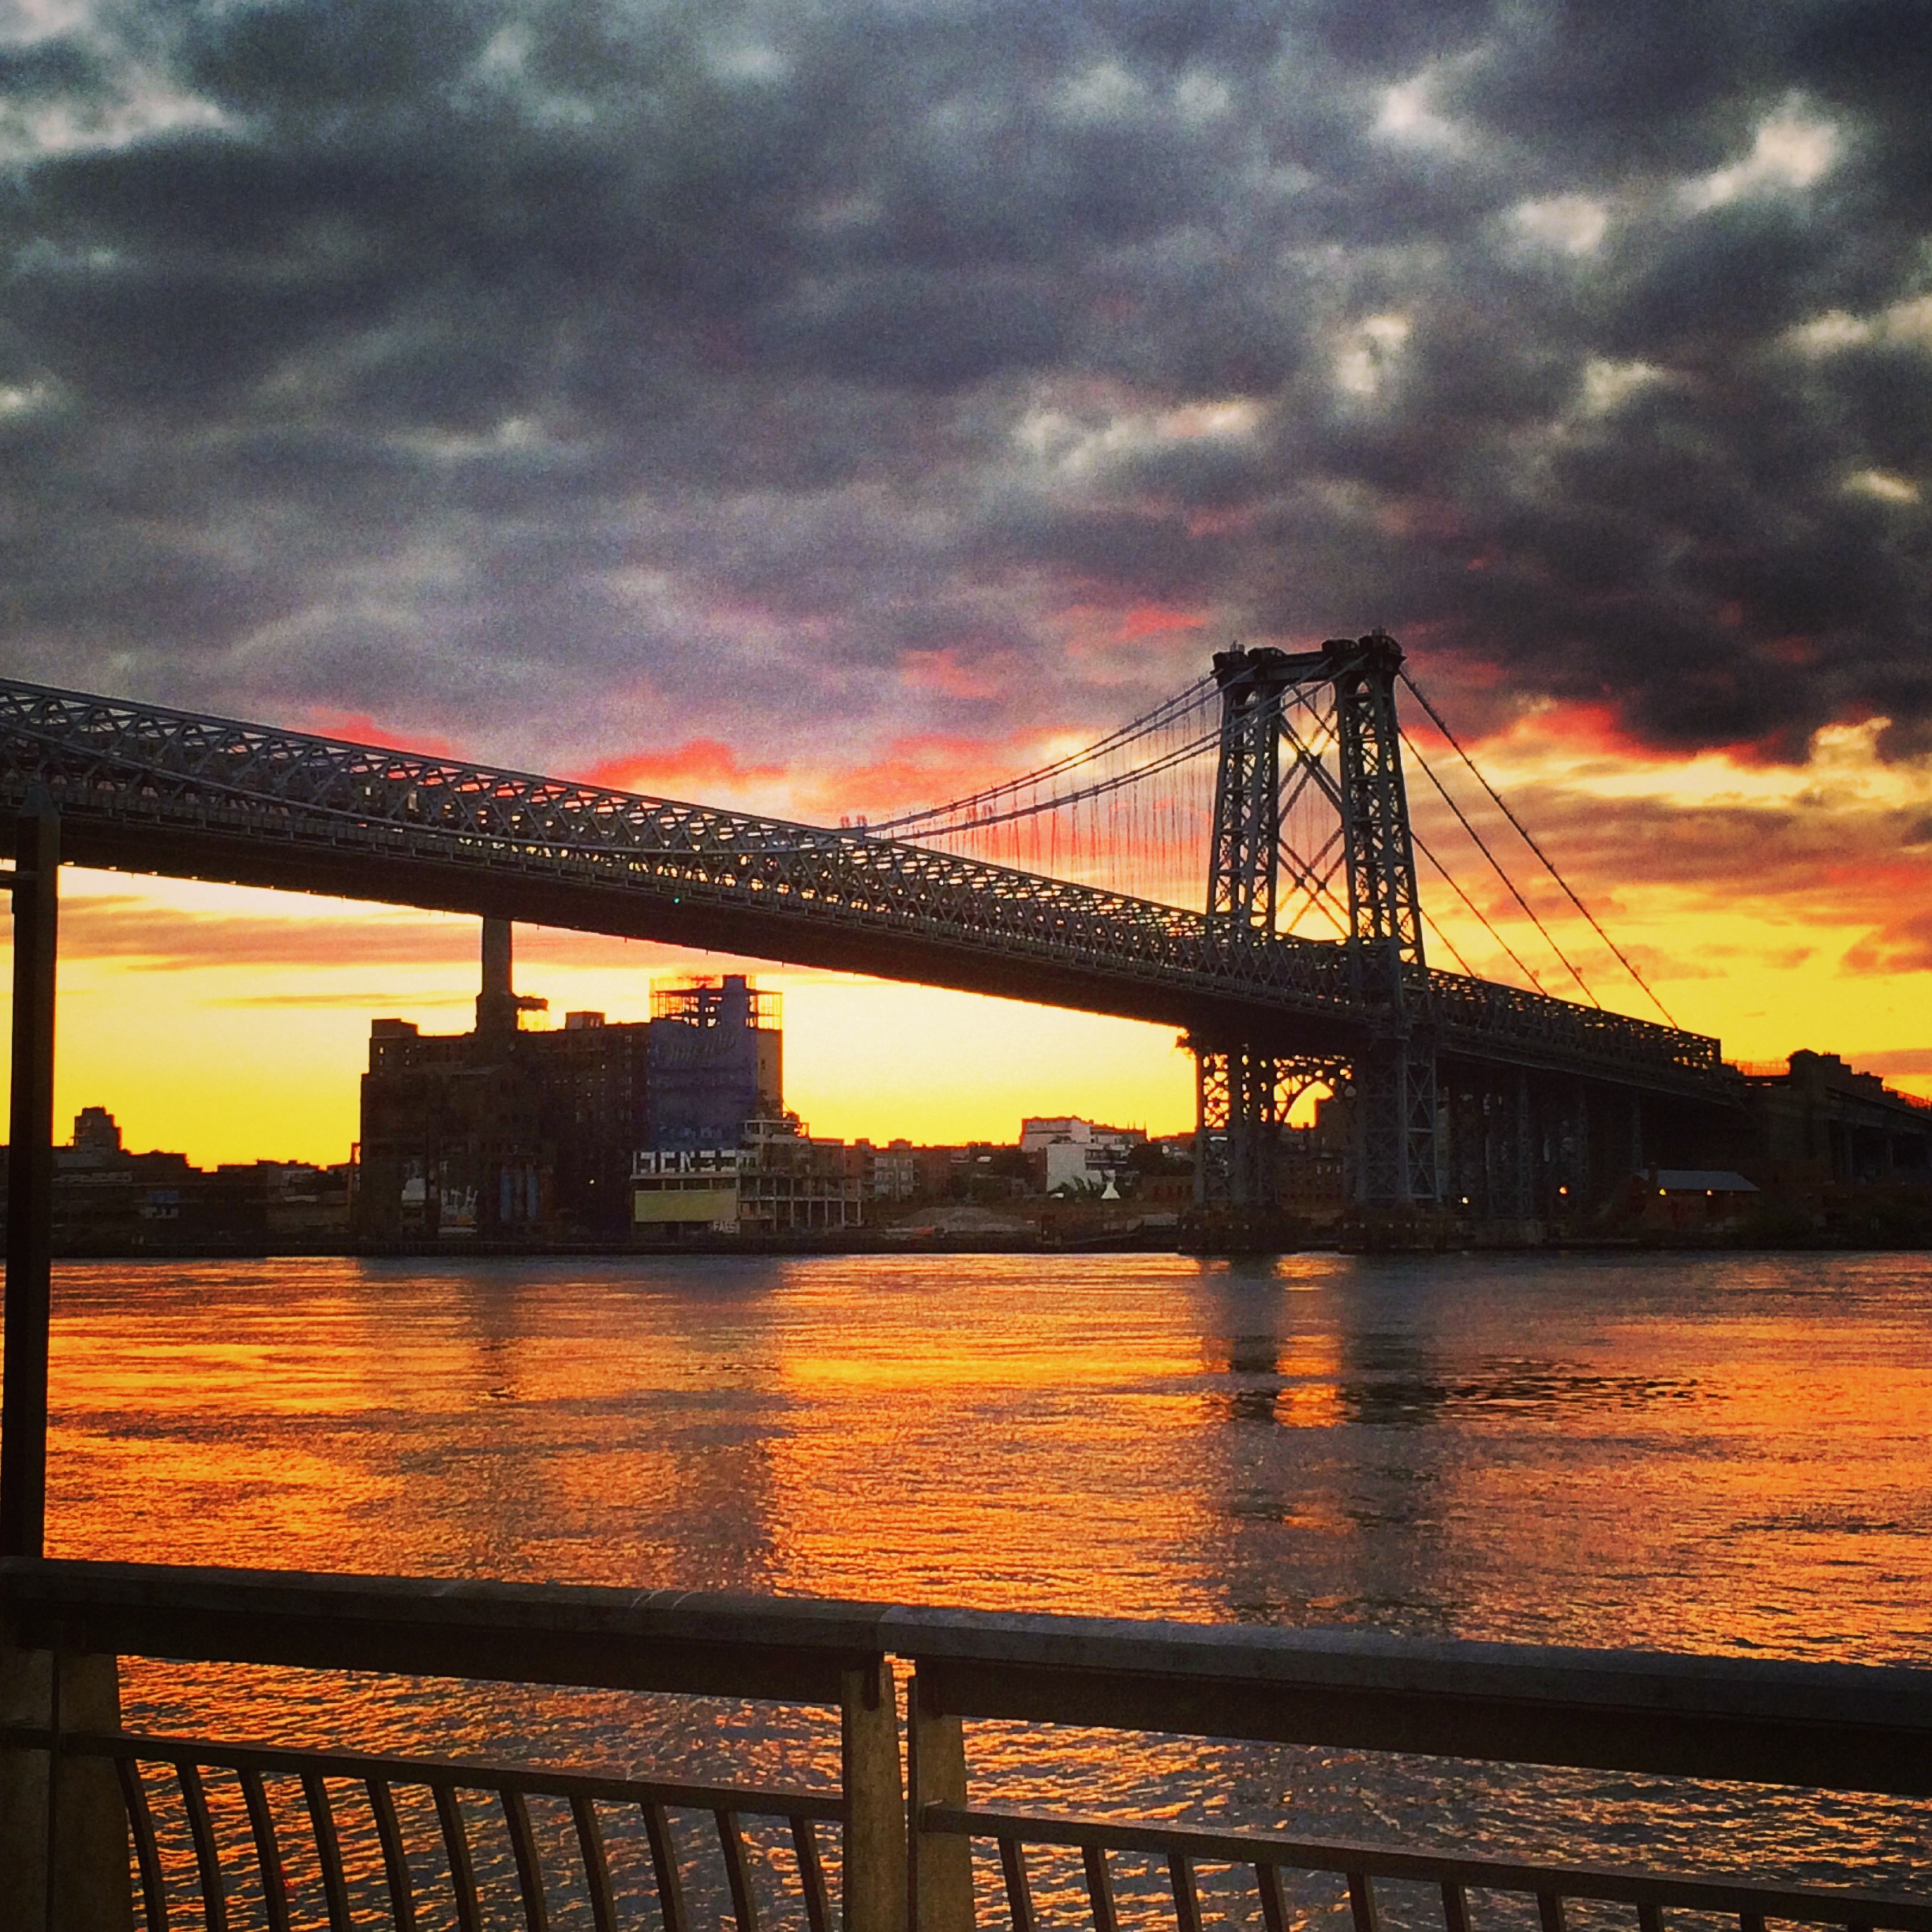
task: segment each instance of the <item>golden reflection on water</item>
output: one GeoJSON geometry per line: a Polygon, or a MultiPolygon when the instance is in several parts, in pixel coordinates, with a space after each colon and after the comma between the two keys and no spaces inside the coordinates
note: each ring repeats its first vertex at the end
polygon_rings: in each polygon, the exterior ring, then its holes
{"type": "Polygon", "coordinates": [[[58,1552],[182,1561],[760,1589],[1124,1615],[1359,1621],[1433,1634],[1910,1659],[1932,1650],[1932,1260],[1925,1256],[1365,1261],[1317,1256],[1245,1267],[1155,1256],[440,1264],[90,1264],[62,1271],[54,1345],[51,1540],[58,1552]]]}
{"type": "MultiPolygon", "coordinates": [[[[73,1265],[57,1280],[50,1494],[53,1553],[167,1562],[728,1588],[1119,1616],[1368,1624],[1421,1634],[1921,1663],[1932,1653],[1932,1256],[1359,1260],[1322,1256],[1241,1266],[1159,1256],[73,1265]]],[[[1384,1839],[1404,1820],[1446,1836],[1613,1848],[1634,1814],[1683,1856],[1735,1863],[1754,1849],[1794,1874],[1920,1859],[1923,1826],[1896,1808],[1606,1795],[1606,1781],[1470,1771],[1450,1784],[1353,1756],[1175,1742],[1136,1747],[981,1726],[975,1754],[1008,1794],[1301,1823],[1384,1839]]],[[[527,1754],[717,1776],[831,1777],[837,1758],[822,1719],[688,1701],[624,1700],[137,1664],[129,1684],[154,1720],[249,1735],[527,1754]]]]}

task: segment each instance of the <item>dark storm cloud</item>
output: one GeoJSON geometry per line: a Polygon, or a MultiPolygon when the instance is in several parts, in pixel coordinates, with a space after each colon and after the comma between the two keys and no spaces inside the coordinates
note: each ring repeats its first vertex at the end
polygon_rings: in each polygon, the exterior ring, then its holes
{"type": "Polygon", "coordinates": [[[361,713],[523,762],[574,766],[698,736],[759,746],[790,730],[819,758],[917,732],[1103,723],[1193,672],[1205,640],[1392,627],[1416,640],[1429,675],[1610,707],[1635,736],[1797,758],[1821,724],[1884,716],[1890,754],[1923,756],[1932,739],[1927,526],[1932,469],[1930,37],[1863,2],[1590,8],[1526,0],[1174,0],[1043,9],[1011,0],[831,0],[818,8],[455,0],[104,0],[69,29],[1,46],[0,621],[19,672],[270,716],[361,713]],[[988,695],[973,664],[1032,666],[988,695]]]}

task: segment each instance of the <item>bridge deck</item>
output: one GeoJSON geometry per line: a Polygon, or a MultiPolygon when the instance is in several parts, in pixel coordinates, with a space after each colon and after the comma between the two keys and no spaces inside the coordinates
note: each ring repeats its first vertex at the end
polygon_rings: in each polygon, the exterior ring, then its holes
{"type": "MultiPolygon", "coordinates": [[[[1367,1040],[1370,1023],[1346,945],[1267,934],[1208,915],[896,841],[0,680],[0,802],[13,810],[38,796],[59,808],[68,859],[109,868],[318,893],[705,947],[1152,1021],[1281,1052],[1352,1053],[1367,1040]]],[[[1432,971],[1428,978],[1441,1050],[1447,1056],[1591,1076],[1689,1097],[1724,1098],[1735,1084],[1713,1039],[1459,975],[1432,971]]]]}

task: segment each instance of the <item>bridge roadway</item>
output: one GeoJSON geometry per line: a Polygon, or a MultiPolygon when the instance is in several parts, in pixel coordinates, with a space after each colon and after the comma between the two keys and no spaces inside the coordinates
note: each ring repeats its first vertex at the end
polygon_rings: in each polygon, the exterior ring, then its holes
{"type": "MultiPolygon", "coordinates": [[[[904,843],[0,679],[0,805],[10,811],[43,799],[61,812],[63,857],[84,866],[320,893],[702,947],[1173,1025],[1208,1040],[1279,1053],[1349,1056],[1367,1043],[1372,1024],[1343,943],[1275,936],[1190,912],[904,843]]],[[[1683,1099],[1730,1102],[1742,1093],[1715,1040],[1456,973],[1428,975],[1440,1054],[1450,1059],[1579,1076],[1683,1099]]]]}

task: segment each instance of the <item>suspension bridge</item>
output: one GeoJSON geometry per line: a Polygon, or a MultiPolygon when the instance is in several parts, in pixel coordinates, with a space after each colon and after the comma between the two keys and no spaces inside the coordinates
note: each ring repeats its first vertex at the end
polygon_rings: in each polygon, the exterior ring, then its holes
{"type": "Polygon", "coordinates": [[[314,893],[688,945],[1174,1025],[1185,1035],[1199,1068],[1198,1197],[1238,1209],[1271,1202],[1279,1131],[1297,1098],[1316,1086],[1343,1097],[1353,1121],[1352,1192],[1366,1207],[1473,1202],[1484,1212],[1533,1215],[1559,1196],[1588,1196],[1687,1133],[1720,1130],[1742,1096],[1717,1041],[1606,1006],[1552,929],[1556,905],[1578,915],[1644,996],[1655,998],[1413,682],[1395,641],[1380,633],[1303,652],[1230,650],[1189,688],[1096,742],[972,796],[878,822],[815,826],[10,680],[0,680],[0,805],[58,821],[60,859],[88,866],[314,893]],[[1473,889],[1410,820],[1405,750],[1499,883],[1473,889]],[[1418,852],[1491,949],[1527,985],[1478,975],[1417,889],[1418,852]],[[1481,792],[1460,800],[1398,717],[1403,688],[1481,792]],[[1477,811],[1514,830],[1547,874],[1541,910],[1477,824],[1477,811]],[[1506,907],[1528,921],[1540,953],[1498,921],[1506,907]],[[1585,998],[1552,992],[1558,972],[1585,998]],[[1431,940],[1458,968],[1429,963],[1431,940]]]}

